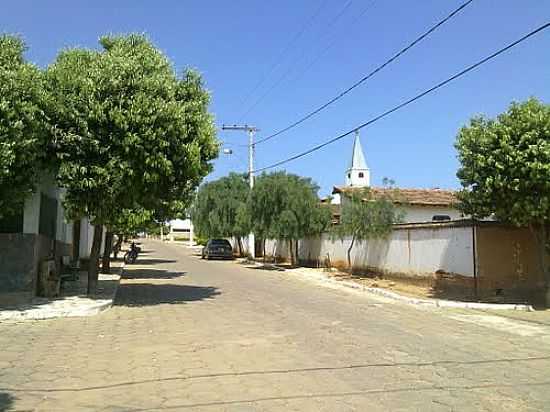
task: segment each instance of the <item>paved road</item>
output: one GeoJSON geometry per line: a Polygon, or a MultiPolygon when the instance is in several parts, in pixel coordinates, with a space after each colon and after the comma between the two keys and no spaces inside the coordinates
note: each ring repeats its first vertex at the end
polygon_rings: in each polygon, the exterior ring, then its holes
{"type": "Polygon", "coordinates": [[[248,268],[233,262],[202,261],[182,246],[148,242],[137,266],[129,270],[120,288],[115,307],[99,316],[0,325],[0,406],[8,410],[95,410],[118,411],[169,410],[227,411],[466,411],[550,410],[550,336],[546,325],[524,324],[509,319],[457,311],[422,310],[378,298],[323,287],[285,273],[248,268]]]}

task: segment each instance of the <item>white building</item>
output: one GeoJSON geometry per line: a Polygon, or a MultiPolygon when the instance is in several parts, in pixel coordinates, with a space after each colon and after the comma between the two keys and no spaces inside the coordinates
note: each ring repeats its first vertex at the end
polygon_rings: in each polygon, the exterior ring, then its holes
{"type": "Polygon", "coordinates": [[[192,244],[194,234],[192,221],[188,218],[184,219],[174,219],[169,222],[170,229],[169,236],[169,240],[173,242],[175,240],[189,240],[192,244]]]}
{"type": "Polygon", "coordinates": [[[334,197],[333,203],[344,204],[351,193],[368,187],[373,198],[386,198],[391,200],[401,212],[403,219],[403,223],[415,223],[464,219],[464,215],[454,206],[457,201],[455,191],[438,189],[383,188],[370,186],[370,170],[367,165],[358,133],[356,133],[353,148],[351,160],[345,176],[345,186],[335,186],[332,193],[334,197]]]}

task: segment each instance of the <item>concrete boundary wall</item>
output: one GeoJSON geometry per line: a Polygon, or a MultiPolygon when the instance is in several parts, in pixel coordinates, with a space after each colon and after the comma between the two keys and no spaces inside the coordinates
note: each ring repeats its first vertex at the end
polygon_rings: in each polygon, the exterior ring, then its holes
{"type": "MultiPolygon", "coordinates": [[[[353,266],[356,270],[364,270],[373,269],[383,272],[397,273],[412,277],[417,276],[421,277],[432,276],[436,273],[450,273],[468,277],[474,277],[473,240],[472,228],[463,224],[447,225],[433,224],[423,224],[421,225],[397,225],[387,238],[356,242],[352,249],[351,258],[353,266]]],[[[324,234],[320,237],[302,240],[299,243],[299,259],[307,264],[323,266],[328,257],[333,266],[347,266],[347,251],[352,240],[349,236],[343,240],[333,240],[328,234],[324,234]]],[[[274,255],[287,260],[289,256],[287,241],[266,240],[266,255],[274,255]]]]}
{"type": "MultiPolygon", "coordinates": [[[[469,220],[440,223],[397,224],[387,238],[356,242],[352,250],[351,259],[355,273],[368,272],[380,273],[388,277],[404,277],[413,282],[427,283],[437,288],[461,290],[470,295],[538,301],[545,284],[534,235],[526,228],[518,228],[492,221],[479,221],[474,224],[469,220]]],[[[299,241],[299,263],[311,266],[325,266],[328,258],[332,267],[347,268],[347,250],[352,239],[334,240],[326,233],[319,237],[299,241]]],[[[288,243],[284,241],[266,240],[266,256],[275,256],[283,260],[289,260],[288,243]]],[[[546,258],[546,264],[550,266],[550,254],[546,258]]]]}

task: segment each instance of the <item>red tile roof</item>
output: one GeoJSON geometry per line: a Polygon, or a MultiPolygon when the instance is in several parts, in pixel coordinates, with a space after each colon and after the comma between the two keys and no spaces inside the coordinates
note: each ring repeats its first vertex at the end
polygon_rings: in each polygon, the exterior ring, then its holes
{"type": "MultiPolygon", "coordinates": [[[[455,191],[438,189],[412,189],[390,188],[381,188],[371,187],[370,190],[374,198],[388,198],[397,204],[405,204],[427,206],[452,206],[458,202],[455,191]]],[[[362,190],[365,188],[346,186],[342,187],[334,186],[332,194],[345,194],[355,191],[362,190]]]]}

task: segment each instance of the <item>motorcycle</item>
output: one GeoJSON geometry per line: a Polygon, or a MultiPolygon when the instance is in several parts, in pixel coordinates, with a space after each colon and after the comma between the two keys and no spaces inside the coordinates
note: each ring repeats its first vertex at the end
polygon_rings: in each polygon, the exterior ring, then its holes
{"type": "Polygon", "coordinates": [[[124,262],[127,264],[131,264],[135,263],[138,257],[139,253],[141,249],[134,244],[136,243],[132,243],[129,250],[125,253],[124,258],[124,262]]]}

